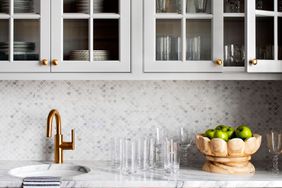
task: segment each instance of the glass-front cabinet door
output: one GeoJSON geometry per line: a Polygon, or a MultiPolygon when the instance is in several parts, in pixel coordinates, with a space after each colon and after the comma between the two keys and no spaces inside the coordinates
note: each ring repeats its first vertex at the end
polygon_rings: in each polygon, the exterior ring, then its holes
{"type": "Polygon", "coordinates": [[[247,41],[248,66],[248,72],[282,72],[282,0],[257,0],[251,1],[247,0],[248,14],[248,18],[247,23],[248,27],[247,32],[248,39],[247,41]]]}
{"type": "Polygon", "coordinates": [[[52,0],[52,49],[52,66],[51,68],[52,72],[130,72],[130,4],[130,0],[52,0]]]}
{"type": "Polygon", "coordinates": [[[223,68],[222,58],[223,40],[223,19],[222,15],[223,11],[223,3],[218,0],[144,0],[145,4],[144,17],[144,72],[221,72],[223,68]]]}
{"type": "Polygon", "coordinates": [[[50,54],[50,0],[0,0],[0,72],[50,72],[50,66],[49,62],[50,54]]]}

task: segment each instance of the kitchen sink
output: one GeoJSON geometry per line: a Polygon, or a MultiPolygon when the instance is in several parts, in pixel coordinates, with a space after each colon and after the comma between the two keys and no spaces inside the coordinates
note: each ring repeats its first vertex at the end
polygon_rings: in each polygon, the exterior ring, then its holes
{"type": "Polygon", "coordinates": [[[72,177],[88,173],[92,170],[84,166],[75,165],[67,164],[43,164],[41,165],[36,165],[20,167],[12,169],[8,173],[13,176],[22,178],[27,177],[32,177],[47,176],[66,177],[72,177]]]}

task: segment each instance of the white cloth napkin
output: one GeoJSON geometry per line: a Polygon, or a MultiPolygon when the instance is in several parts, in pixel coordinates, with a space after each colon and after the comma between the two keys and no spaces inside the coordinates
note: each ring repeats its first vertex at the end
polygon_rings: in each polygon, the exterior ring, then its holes
{"type": "Polygon", "coordinates": [[[48,188],[60,188],[60,178],[58,177],[25,177],[23,181],[23,188],[43,188],[41,187],[48,188]]]}

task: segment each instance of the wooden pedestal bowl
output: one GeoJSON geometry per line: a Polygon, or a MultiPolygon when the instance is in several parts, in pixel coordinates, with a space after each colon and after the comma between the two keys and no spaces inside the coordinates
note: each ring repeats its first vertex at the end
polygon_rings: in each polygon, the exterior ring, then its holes
{"type": "Polygon", "coordinates": [[[202,169],[209,172],[225,174],[255,174],[255,168],[250,161],[253,154],[260,148],[262,136],[255,134],[250,138],[244,141],[239,138],[235,138],[231,139],[227,142],[221,139],[217,138],[209,139],[208,137],[204,137],[201,133],[196,136],[196,145],[200,152],[204,154],[207,160],[202,169]]]}

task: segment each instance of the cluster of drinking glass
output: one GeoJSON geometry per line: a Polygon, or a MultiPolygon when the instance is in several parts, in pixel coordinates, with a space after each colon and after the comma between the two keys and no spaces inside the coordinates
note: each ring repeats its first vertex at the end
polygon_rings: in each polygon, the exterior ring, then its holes
{"type": "Polygon", "coordinates": [[[120,171],[125,174],[133,174],[141,171],[145,171],[158,169],[159,170],[163,170],[168,173],[177,173],[180,167],[180,164],[184,166],[188,164],[188,150],[192,143],[192,139],[188,136],[187,132],[183,127],[179,131],[179,136],[172,138],[167,137],[163,129],[157,128],[156,131],[155,136],[151,137],[129,138],[112,138],[112,167],[120,171]]]}

